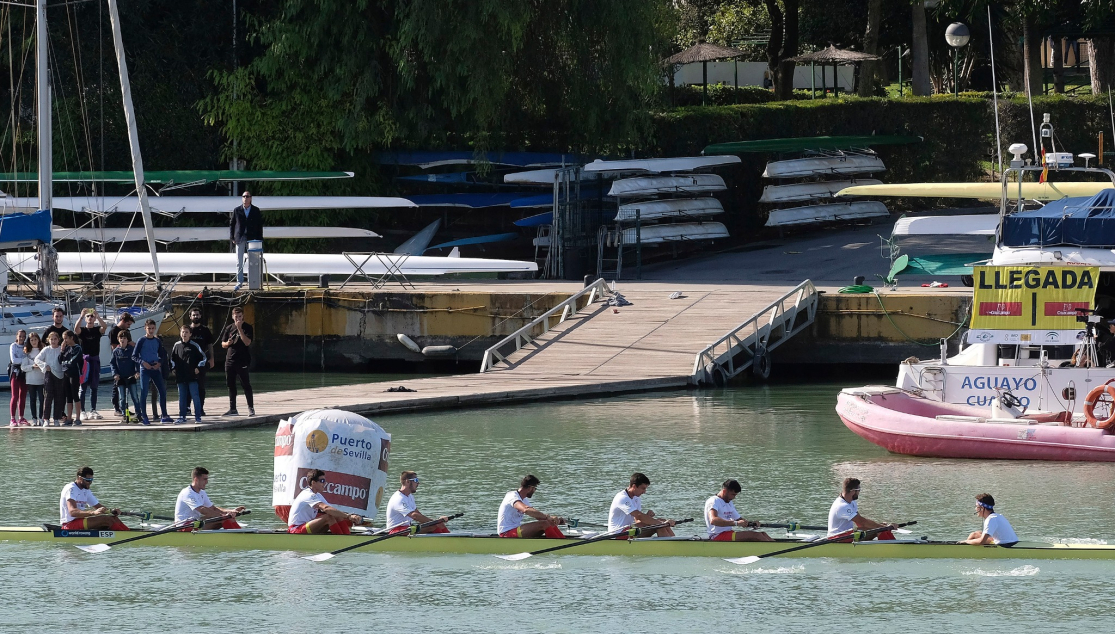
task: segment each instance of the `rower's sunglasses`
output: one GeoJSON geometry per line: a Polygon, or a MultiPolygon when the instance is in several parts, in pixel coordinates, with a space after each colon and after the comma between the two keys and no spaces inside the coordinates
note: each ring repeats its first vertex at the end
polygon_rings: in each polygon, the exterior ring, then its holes
{"type": "Polygon", "coordinates": [[[326,477],[325,479],[324,477],[316,480],[316,482],[322,483],[323,484],[327,483],[326,477]]]}
{"type": "Polygon", "coordinates": [[[420,482],[418,477],[416,477],[408,479],[408,481],[416,483],[418,483],[420,482]]]}
{"type": "Polygon", "coordinates": [[[79,476],[81,480],[91,483],[94,481],[94,478],[90,477],[79,476]]]}

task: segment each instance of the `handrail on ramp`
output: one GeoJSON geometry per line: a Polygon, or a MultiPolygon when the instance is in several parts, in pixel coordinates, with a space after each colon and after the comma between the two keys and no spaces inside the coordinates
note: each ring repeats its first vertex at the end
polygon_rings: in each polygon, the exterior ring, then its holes
{"type": "Polygon", "coordinates": [[[770,304],[696,355],[691,382],[698,385],[711,384],[721,385],[757,363],[756,372],[765,377],[769,372],[770,357],[768,353],[814,322],[819,301],[819,292],[810,280],[805,280],[792,290],[770,304]]]}
{"type": "Polygon", "coordinates": [[[585,306],[591,305],[599,296],[603,296],[606,290],[604,278],[598,278],[587,286],[487,349],[484,353],[480,370],[481,373],[491,370],[499,362],[509,363],[505,355],[510,355],[552,328],[550,321],[557,314],[556,326],[585,306]],[[587,294],[588,298],[582,307],[578,307],[578,301],[587,294]],[[538,334],[532,335],[535,327],[541,324],[542,328],[538,334]],[[513,349],[503,352],[508,345],[513,345],[513,349]]]}

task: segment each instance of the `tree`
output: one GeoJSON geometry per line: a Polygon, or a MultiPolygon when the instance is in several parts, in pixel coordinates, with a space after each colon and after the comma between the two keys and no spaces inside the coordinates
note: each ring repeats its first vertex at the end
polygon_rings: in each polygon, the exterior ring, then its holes
{"type": "Polygon", "coordinates": [[[929,47],[926,26],[926,20],[925,7],[922,0],[915,0],[912,4],[912,16],[913,34],[911,52],[912,78],[912,91],[915,96],[927,96],[931,94],[932,90],[929,67],[929,47]]]}
{"type": "Polygon", "coordinates": [[[768,69],[773,79],[775,96],[779,99],[792,99],[795,63],[787,59],[798,55],[799,39],[799,0],[781,0],[781,7],[778,0],[765,0],[771,27],[771,32],[767,48],[768,69]]]}
{"type": "MultiPolygon", "coordinates": [[[[879,34],[881,25],[883,0],[868,0],[867,7],[868,19],[864,39],[864,52],[875,56],[878,52],[879,34]]],[[[873,61],[866,61],[861,64],[859,84],[857,94],[862,97],[869,97],[873,95],[877,70],[882,68],[882,63],[873,61]]]]}

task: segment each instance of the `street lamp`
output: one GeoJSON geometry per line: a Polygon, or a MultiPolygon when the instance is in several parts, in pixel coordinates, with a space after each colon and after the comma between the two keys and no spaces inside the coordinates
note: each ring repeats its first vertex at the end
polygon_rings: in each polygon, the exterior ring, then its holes
{"type": "Polygon", "coordinates": [[[970,39],[970,32],[967,26],[960,22],[954,22],[947,27],[945,34],[946,43],[953,48],[953,61],[954,97],[958,97],[959,92],[958,77],[958,50],[967,45],[970,39]]]}

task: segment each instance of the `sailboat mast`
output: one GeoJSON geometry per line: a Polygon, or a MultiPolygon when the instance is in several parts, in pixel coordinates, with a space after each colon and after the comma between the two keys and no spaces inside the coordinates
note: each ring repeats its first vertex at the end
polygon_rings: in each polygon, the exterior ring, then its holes
{"type": "MultiPolygon", "coordinates": [[[[38,127],[38,182],[39,210],[52,210],[52,114],[48,67],[48,43],[46,13],[46,0],[36,0],[36,84],[38,127]]],[[[53,247],[49,244],[40,244],[38,248],[39,266],[37,276],[39,292],[48,297],[52,296],[56,270],[53,264],[53,247]]]]}
{"type": "Polygon", "coordinates": [[[159,266],[156,251],[155,239],[150,208],[147,194],[143,164],[133,103],[130,90],[130,84],[123,45],[117,0],[107,0],[109,9],[115,49],[119,70],[121,88],[136,188],[140,204],[148,246],[152,260],[155,282],[157,287],[161,289],[159,266]]]}

